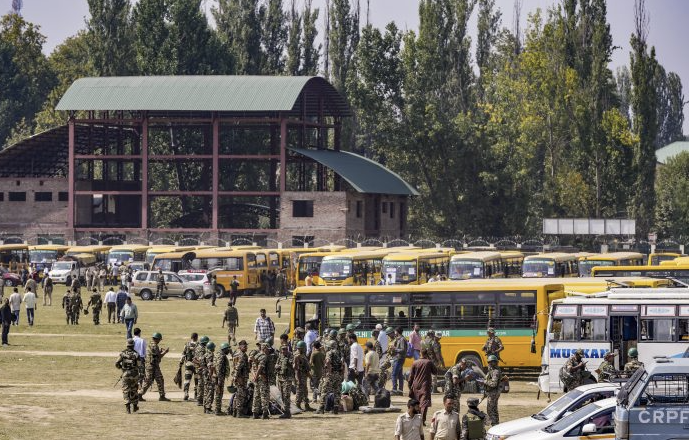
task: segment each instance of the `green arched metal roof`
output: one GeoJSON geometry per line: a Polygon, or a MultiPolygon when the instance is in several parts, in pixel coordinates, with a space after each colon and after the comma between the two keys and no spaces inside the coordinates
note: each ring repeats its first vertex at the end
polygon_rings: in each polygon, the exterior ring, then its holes
{"type": "Polygon", "coordinates": [[[343,116],[350,116],[350,109],[346,101],[334,87],[321,77],[297,76],[133,76],[129,77],[89,77],[76,80],[65,93],[55,110],[160,111],[208,111],[231,112],[293,112],[302,105],[300,97],[303,91],[308,91],[306,107],[315,107],[315,100],[320,96],[324,96],[327,113],[343,116]]]}
{"type": "Polygon", "coordinates": [[[418,191],[406,182],[394,172],[378,163],[359,155],[349,152],[339,152],[331,150],[320,150],[289,148],[289,150],[309,158],[331,169],[343,178],[357,191],[361,193],[370,193],[415,196],[419,195],[418,191]]]}

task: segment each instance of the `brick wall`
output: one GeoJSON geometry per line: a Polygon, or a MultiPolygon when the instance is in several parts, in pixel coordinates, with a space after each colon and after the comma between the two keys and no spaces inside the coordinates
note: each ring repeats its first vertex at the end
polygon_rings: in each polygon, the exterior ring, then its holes
{"type": "Polygon", "coordinates": [[[67,179],[63,178],[0,178],[0,228],[0,232],[28,237],[40,234],[66,234],[67,230],[68,201],[59,201],[59,193],[67,193],[68,189],[67,179]],[[37,201],[37,198],[45,197],[50,194],[51,201],[37,201]],[[10,201],[11,198],[21,197],[22,193],[26,201],[10,201]]]}
{"type": "Polygon", "coordinates": [[[310,236],[332,242],[342,239],[346,237],[347,192],[284,192],[281,198],[280,227],[278,234],[278,241],[288,240],[295,236],[310,236]],[[313,217],[297,217],[293,216],[294,201],[311,201],[313,205],[313,217]]]}

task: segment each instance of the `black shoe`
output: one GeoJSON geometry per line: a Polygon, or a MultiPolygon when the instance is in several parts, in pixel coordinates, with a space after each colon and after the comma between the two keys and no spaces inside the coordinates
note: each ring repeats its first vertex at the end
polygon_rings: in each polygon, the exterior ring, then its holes
{"type": "Polygon", "coordinates": [[[126,411],[128,414],[132,414],[131,413],[130,405],[128,404],[126,404],[126,411]]]}
{"type": "Polygon", "coordinates": [[[220,411],[216,411],[215,410],[214,415],[219,416],[224,416],[227,414],[220,411]]]}
{"type": "Polygon", "coordinates": [[[270,419],[269,413],[268,412],[264,412],[262,418],[265,419],[270,419]]]}
{"type": "Polygon", "coordinates": [[[316,410],[316,414],[324,414],[325,410],[324,412],[324,407],[322,406],[320,407],[316,410]]]}
{"type": "Polygon", "coordinates": [[[277,418],[281,419],[287,419],[291,418],[291,414],[288,412],[286,412],[284,413],[277,418]]]}
{"type": "Polygon", "coordinates": [[[188,401],[189,400],[189,396],[187,395],[186,394],[183,398],[184,401],[188,401]]]}
{"type": "Polygon", "coordinates": [[[138,394],[138,401],[143,402],[147,401],[142,397],[144,396],[140,394],[139,396],[138,394]]]}
{"type": "Polygon", "coordinates": [[[160,396],[158,400],[161,401],[169,401],[167,402],[172,401],[164,395],[161,396],[160,396]]]}
{"type": "Polygon", "coordinates": [[[258,413],[254,413],[253,416],[254,419],[260,419],[261,417],[262,416],[258,413]]]}
{"type": "Polygon", "coordinates": [[[138,405],[136,404],[134,404],[133,408],[133,412],[137,412],[139,409],[138,405]]]}
{"type": "Polygon", "coordinates": [[[203,406],[203,403],[202,402],[198,402],[197,400],[197,406],[203,406]]]}

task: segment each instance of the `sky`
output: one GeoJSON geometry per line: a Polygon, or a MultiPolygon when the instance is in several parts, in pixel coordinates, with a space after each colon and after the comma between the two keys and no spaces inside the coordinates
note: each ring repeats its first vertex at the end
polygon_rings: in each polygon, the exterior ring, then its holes
{"type": "MultiPolygon", "coordinates": [[[[647,0],[646,5],[650,19],[648,39],[648,46],[655,46],[657,58],[667,71],[676,72],[681,78],[686,101],[690,98],[689,85],[690,56],[689,10],[690,0],[647,0]]],[[[48,54],[65,39],[85,27],[85,19],[88,15],[87,0],[23,0],[22,14],[26,20],[39,25],[43,34],[48,38],[43,51],[48,54]]],[[[612,56],[611,70],[624,65],[629,66],[630,36],[634,29],[634,0],[608,0],[608,16],[615,49],[612,56]]],[[[399,28],[405,30],[416,30],[418,26],[418,0],[360,0],[363,22],[367,3],[369,3],[369,19],[374,26],[382,28],[390,21],[395,21],[399,28]]],[[[559,0],[522,0],[521,22],[524,30],[528,14],[539,8],[545,9],[554,4],[559,4],[559,0]]],[[[496,0],[496,4],[502,13],[502,26],[510,28],[513,18],[513,8],[514,0],[496,0]]],[[[12,0],[0,0],[0,13],[5,13],[11,9],[12,0]]],[[[685,104],[685,114],[684,133],[688,135],[688,105],[685,104]]],[[[214,0],[202,0],[207,12],[215,4],[214,0]]],[[[314,6],[323,9],[326,0],[312,0],[314,6]]],[[[473,17],[472,27],[476,28],[476,17],[473,17]]],[[[289,4],[289,0],[284,0],[284,4],[289,4]]],[[[305,0],[296,0],[300,4],[305,0]]],[[[321,13],[320,20],[324,19],[321,13]]]]}

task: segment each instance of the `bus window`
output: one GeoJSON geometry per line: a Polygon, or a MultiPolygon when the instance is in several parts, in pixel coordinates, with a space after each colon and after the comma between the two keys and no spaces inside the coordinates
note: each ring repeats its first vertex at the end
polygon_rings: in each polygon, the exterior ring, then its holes
{"type": "Polygon", "coordinates": [[[456,326],[460,328],[483,328],[487,327],[489,322],[495,318],[495,305],[457,305],[455,310],[456,326]]]}
{"type": "Polygon", "coordinates": [[[607,340],[606,329],[606,319],[598,318],[600,319],[583,318],[580,322],[580,340],[597,341],[603,341],[607,340]]]}
{"type": "Polygon", "coordinates": [[[552,327],[553,335],[554,340],[559,341],[572,341],[576,340],[575,330],[576,326],[576,318],[566,318],[564,319],[554,319],[552,327]]]}
{"type": "Polygon", "coordinates": [[[452,324],[450,316],[451,312],[451,305],[437,305],[432,306],[413,306],[412,322],[418,324],[423,328],[437,329],[438,328],[452,328],[452,324]]]}
{"type": "Polygon", "coordinates": [[[688,327],[688,319],[679,319],[678,324],[678,335],[679,341],[688,341],[688,334],[689,336],[688,327]]]}
{"type": "Polygon", "coordinates": [[[365,321],[365,306],[347,306],[332,304],[334,305],[329,304],[327,308],[328,323],[329,327],[340,328],[345,327],[347,324],[365,321]]]}
{"type": "MultiPolygon", "coordinates": [[[[304,328],[307,322],[311,322],[318,321],[317,326],[320,326],[321,314],[321,307],[322,303],[320,302],[301,302],[297,303],[296,312],[296,327],[300,327],[304,328]]],[[[321,333],[320,328],[319,329],[319,333],[321,333]]]]}
{"type": "Polygon", "coordinates": [[[673,327],[673,319],[644,319],[641,321],[640,340],[645,341],[650,341],[671,342],[674,340],[673,327]]]}
{"type": "Polygon", "coordinates": [[[372,306],[370,309],[370,318],[371,316],[370,326],[374,326],[379,323],[383,325],[384,328],[388,326],[396,327],[401,326],[404,328],[408,327],[407,323],[408,315],[408,306],[372,306]]]}
{"type": "Polygon", "coordinates": [[[534,317],[536,313],[536,305],[530,304],[500,304],[498,309],[500,314],[496,320],[496,326],[500,328],[531,328],[534,317]]]}

